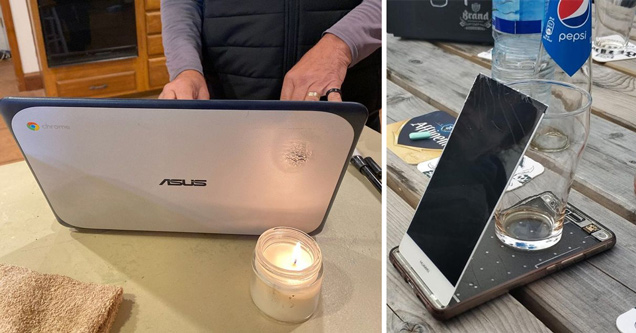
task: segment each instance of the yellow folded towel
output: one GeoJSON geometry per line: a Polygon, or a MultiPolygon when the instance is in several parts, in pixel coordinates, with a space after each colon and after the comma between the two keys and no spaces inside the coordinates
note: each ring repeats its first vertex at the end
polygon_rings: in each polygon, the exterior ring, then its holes
{"type": "Polygon", "coordinates": [[[38,273],[25,268],[5,265],[0,264],[0,332],[109,332],[122,300],[123,291],[121,287],[80,282],[65,276],[38,273]]]}

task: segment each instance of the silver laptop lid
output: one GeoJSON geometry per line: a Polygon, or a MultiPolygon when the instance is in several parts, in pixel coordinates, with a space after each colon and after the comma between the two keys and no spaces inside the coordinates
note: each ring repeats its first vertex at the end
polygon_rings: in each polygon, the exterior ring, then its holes
{"type": "Polygon", "coordinates": [[[246,234],[259,234],[270,227],[286,225],[310,232],[320,228],[325,220],[351,153],[366,119],[366,110],[359,104],[286,102],[111,100],[7,99],[0,102],[0,108],[56,216],[61,223],[78,228],[246,234]]]}

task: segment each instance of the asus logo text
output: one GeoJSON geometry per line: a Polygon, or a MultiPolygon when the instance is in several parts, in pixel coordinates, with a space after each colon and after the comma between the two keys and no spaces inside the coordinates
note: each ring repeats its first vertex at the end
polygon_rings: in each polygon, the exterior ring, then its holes
{"type": "Polygon", "coordinates": [[[158,185],[179,186],[206,186],[207,184],[206,185],[207,180],[189,180],[191,181],[187,183],[185,179],[165,179],[158,185]]]}

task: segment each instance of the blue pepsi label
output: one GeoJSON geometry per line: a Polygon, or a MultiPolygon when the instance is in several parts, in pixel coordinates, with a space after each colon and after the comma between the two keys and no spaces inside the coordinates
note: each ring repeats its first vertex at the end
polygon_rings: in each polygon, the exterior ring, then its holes
{"type": "Polygon", "coordinates": [[[548,9],[546,14],[542,38],[544,47],[546,51],[559,66],[570,76],[574,75],[585,63],[591,53],[592,42],[591,37],[591,0],[549,0],[548,9]]]}

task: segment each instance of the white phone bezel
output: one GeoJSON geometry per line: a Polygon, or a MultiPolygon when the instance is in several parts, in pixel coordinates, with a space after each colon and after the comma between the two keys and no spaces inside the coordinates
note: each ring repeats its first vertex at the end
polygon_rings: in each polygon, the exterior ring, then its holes
{"type": "MultiPolygon", "coordinates": [[[[439,301],[444,307],[448,305],[453,297],[458,285],[461,280],[480,243],[495,212],[494,208],[478,239],[458,279],[457,285],[453,285],[444,275],[441,271],[407,233],[405,233],[399,247],[400,252],[404,258],[411,266],[430,290],[431,296],[439,301]]],[[[518,167],[534,136],[548,108],[541,114],[533,131],[527,143],[522,152],[514,170],[518,167]]],[[[494,207],[498,206],[513,176],[514,171],[509,177],[506,185],[502,191],[494,207]]],[[[450,141],[456,126],[453,127],[448,140],[450,141]]],[[[436,168],[430,178],[430,182],[435,176],[436,168]]],[[[444,152],[448,144],[443,149],[440,159],[444,156],[444,152]]],[[[461,112],[456,121],[461,117],[461,112]]],[[[419,203],[418,206],[415,211],[419,208],[419,203]]]]}
{"type": "Polygon", "coordinates": [[[618,329],[621,333],[631,333],[636,332],[636,308],[633,308],[628,311],[622,314],[618,317],[616,321],[616,325],[618,329]]]}
{"type": "Polygon", "coordinates": [[[444,308],[449,304],[456,289],[456,286],[452,285],[448,280],[432,261],[426,255],[412,239],[406,232],[399,246],[399,251],[421,279],[426,286],[430,289],[430,297],[438,300],[444,308]],[[417,261],[411,261],[413,259],[417,261]]]}

